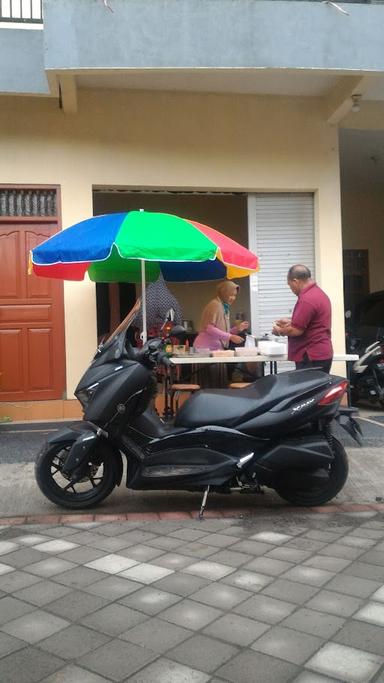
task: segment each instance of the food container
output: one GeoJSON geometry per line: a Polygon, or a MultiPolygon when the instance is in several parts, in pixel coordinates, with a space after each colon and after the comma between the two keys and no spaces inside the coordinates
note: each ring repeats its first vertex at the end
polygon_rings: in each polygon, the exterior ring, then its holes
{"type": "Polygon", "coordinates": [[[208,348],[194,348],[194,350],[193,355],[203,357],[209,357],[211,353],[211,350],[208,348]]]}
{"type": "Polygon", "coordinates": [[[258,349],[254,346],[252,347],[236,347],[235,350],[235,355],[238,356],[257,356],[258,354],[258,349]]]}
{"type": "Polygon", "coordinates": [[[286,355],[287,351],[287,346],[284,342],[268,341],[258,341],[258,347],[259,353],[262,355],[275,356],[279,356],[286,355]]]}
{"type": "Polygon", "coordinates": [[[217,351],[212,351],[211,354],[212,357],[233,357],[235,354],[234,350],[215,350],[217,351]]]}

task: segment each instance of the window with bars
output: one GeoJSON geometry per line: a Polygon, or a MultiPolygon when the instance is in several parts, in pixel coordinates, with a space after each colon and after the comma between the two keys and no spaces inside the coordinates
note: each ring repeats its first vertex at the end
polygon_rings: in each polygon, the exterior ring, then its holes
{"type": "Polygon", "coordinates": [[[0,0],[0,22],[32,23],[42,23],[43,19],[42,0],[0,0]]]}
{"type": "Polygon", "coordinates": [[[55,189],[34,189],[0,188],[0,216],[5,217],[29,217],[38,216],[42,217],[57,216],[57,198],[55,189]]]}

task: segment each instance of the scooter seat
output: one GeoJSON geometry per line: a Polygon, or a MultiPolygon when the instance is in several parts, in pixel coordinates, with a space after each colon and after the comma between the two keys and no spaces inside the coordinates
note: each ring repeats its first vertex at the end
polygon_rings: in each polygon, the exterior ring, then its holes
{"type": "Polygon", "coordinates": [[[312,369],[299,370],[266,376],[257,380],[249,386],[242,389],[229,389],[203,390],[195,393],[181,406],[174,423],[176,427],[194,427],[211,425],[224,426],[232,428],[272,409],[283,401],[327,386],[330,381],[329,375],[320,370],[312,369]]]}

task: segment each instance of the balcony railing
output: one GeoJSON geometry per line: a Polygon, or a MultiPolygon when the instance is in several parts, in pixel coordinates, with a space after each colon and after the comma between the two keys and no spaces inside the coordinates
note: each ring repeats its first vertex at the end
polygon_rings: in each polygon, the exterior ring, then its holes
{"type": "Polygon", "coordinates": [[[0,0],[0,22],[22,23],[35,24],[42,24],[43,22],[42,0],[0,0]]]}

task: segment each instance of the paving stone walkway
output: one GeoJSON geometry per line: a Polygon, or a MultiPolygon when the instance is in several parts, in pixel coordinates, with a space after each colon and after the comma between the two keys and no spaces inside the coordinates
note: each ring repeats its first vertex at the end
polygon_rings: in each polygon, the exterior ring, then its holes
{"type": "Polygon", "coordinates": [[[131,681],[135,683],[199,683],[227,681],[234,683],[330,683],[335,680],[350,683],[384,683],[384,513],[377,511],[311,513],[277,509],[235,519],[124,521],[71,522],[70,517],[65,524],[25,524],[0,527],[0,683],[94,683],[131,681]]]}

